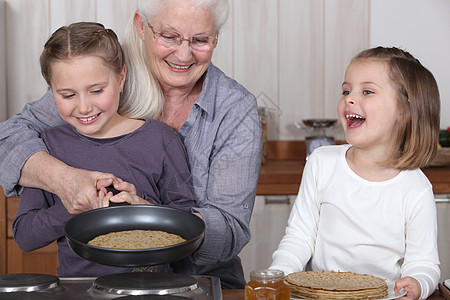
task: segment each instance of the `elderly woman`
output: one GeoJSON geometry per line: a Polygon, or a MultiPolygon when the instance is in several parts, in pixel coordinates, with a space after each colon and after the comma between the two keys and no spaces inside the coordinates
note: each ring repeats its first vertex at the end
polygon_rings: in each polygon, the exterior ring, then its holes
{"type": "MultiPolygon", "coordinates": [[[[200,248],[194,254],[172,265],[175,272],[189,274],[202,274],[220,277],[223,288],[243,288],[245,283],[242,267],[238,255],[250,238],[249,223],[255,196],[261,158],[261,133],[256,100],[246,89],[228,77],[210,62],[217,42],[220,29],[225,22],[229,11],[227,0],[139,0],[137,10],[133,16],[126,34],[126,44],[128,77],[123,97],[127,97],[128,106],[121,106],[121,111],[136,118],[150,117],[160,119],[177,131],[186,146],[197,202],[193,211],[206,222],[205,238],[200,248]]],[[[44,129],[63,124],[58,113],[50,90],[41,99],[26,105],[23,111],[0,125],[0,182],[7,195],[20,194],[23,186],[42,188],[58,195],[70,213],[75,214],[98,207],[97,196],[98,179],[104,177],[103,186],[115,182],[120,187],[112,174],[105,174],[92,170],[75,169],[49,155],[39,135],[44,129]]]]}

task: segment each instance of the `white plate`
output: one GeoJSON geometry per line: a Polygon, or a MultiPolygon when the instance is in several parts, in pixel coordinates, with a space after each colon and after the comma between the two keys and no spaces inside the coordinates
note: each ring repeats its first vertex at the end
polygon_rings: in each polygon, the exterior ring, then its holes
{"type": "MultiPolygon", "coordinates": [[[[388,296],[387,298],[377,299],[378,300],[388,300],[397,299],[402,297],[406,295],[408,293],[403,289],[402,289],[397,293],[395,293],[393,287],[392,289],[388,289],[388,296]]],[[[301,300],[301,298],[298,298],[292,297],[289,299],[294,300],[301,300]]]]}
{"type": "Polygon", "coordinates": [[[402,297],[406,295],[407,294],[406,290],[402,289],[399,292],[395,293],[393,288],[388,290],[388,296],[389,297],[385,298],[379,300],[384,300],[397,299],[402,297]]]}

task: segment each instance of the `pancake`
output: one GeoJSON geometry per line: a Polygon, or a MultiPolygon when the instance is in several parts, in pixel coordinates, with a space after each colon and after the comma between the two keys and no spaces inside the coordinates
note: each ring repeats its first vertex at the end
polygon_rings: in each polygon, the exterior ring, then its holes
{"type": "Polygon", "coordinates": [[[113,232],[98,236],[88,242],[88,245],[105,248],[118,249],[149,249],[165,247],[181,243],[187,241],[178,235],[156,230],[127,230],[125,231],[113,232]]]}

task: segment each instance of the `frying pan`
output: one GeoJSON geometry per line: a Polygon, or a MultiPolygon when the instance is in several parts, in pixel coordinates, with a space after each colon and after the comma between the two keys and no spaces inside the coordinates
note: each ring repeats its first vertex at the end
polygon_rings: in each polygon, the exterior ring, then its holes
{"type": "Polygon", "coordinates": [[[101,264],[122,267],[137,267],[148,266],[178,261],[194,252],[200,246],[205,228],[204,222],[198,217],[188,212],[173,208],[159,206],[141,205],[128,205],[100,208],[85,212],[75,216],[68,220],[64,226],[64,232],[70,247],[77,255],[88,260],[101,264]],[[159,230],[179,235],[187,241],[182,243],[165,247],[150,249],[110,249],[87,245],[89,241],[99,235],[126,230],[159,230]]]}

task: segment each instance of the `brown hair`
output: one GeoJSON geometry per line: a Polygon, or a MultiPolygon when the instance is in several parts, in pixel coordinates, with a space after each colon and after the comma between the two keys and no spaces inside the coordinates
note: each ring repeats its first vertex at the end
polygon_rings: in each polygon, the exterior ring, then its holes
{"type": "Polygon", "coordinates": [[[436,156],[440,123],[440,99],[438,86],[432,73],[408,52],[397,48],[376,47],[361,52],[352,60],[371,59],[378,59],[387,63],[389,72],[389,76],[397,90],[397,104],[400,114],[396,132],[394,132],[394,136],[396,143],[394,148],[391,154],[383,163],[391,165],[396,168],[404,170],[420,168],[426,166],[436,156]]]}
{"type": "Polygon", "coordinates": [[[104,60],[106,65],[117,74],[121,72],[125,63],[125,57],[117,36],[111,29],[106,29],[102,24],[91,22],[80,22],[61,27],[54,32],[45,44],[44,49],[40,57],[41,72],[48,85],[51,86],[51,66],[53,62],[60,60],[67,60],[79,56],[95,55],[104,60]]]}

